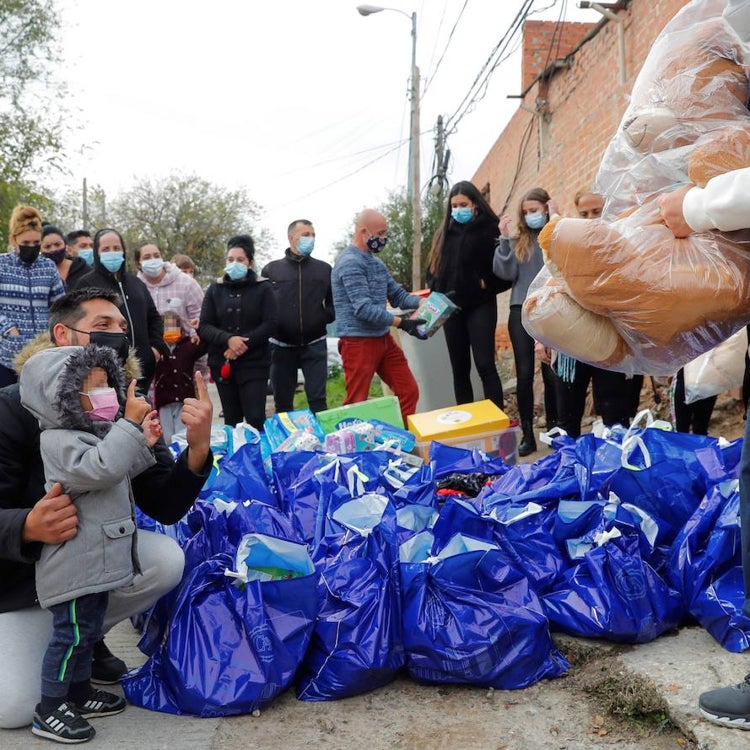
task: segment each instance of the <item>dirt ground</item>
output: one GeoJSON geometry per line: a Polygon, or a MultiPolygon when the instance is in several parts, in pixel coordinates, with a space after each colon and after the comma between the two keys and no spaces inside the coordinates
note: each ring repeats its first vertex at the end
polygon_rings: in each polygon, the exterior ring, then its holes
{"type": "Polygon", "coordinates": [[[257,718],[239,717],[223,720],[214,743],[214,748],[264,748],[283,747],[287,750],[351,750],[355,748],[413,750],[594,750],[615,747],[625,750],[660,750],[697,749],[695,744],[667,721],[660,699],[650,686],[642,684],[616,667],[617,648],[608,646],[583,646],[571,639],[562,639],[558,644],[571,663],[569,675],[515,692],[459,686],[422,686],[405,677],[365,695],[338,701],[319,703],[298,702],[290,691],[279,698],[257,718]]]}

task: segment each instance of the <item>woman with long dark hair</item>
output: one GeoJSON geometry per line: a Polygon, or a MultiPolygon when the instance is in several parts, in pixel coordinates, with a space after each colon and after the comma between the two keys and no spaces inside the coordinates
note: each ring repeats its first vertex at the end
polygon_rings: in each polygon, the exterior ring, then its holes
{"type": "Polygon", "coordinates": [[[503,391],[496,364],[495,331],[497,324],[497,308],[496,295],[511,285],[499,280],[493,273],[492,266],[497,234],[498,218],[478,189],[469,180],[455,183],[449,194],[444,219],[433,239],[429,262],[430,289],[448,295],[459,308],[443,325],[452,369],[456,404],[470,403],[475,400],[470,376],[472,356],[484,389],[484,397],[493,401],[498,407],[503,408],[503,391]]]}
{"type": "MultiPolygon", "coordinates": [[[[512,283],[508,328],[514,355],[517,381],[516,391],[523,438],[518,450],[519,456],[525,456],[535,452],[537,448],[533,430],[533,384],[535,364],[535,342],[522,325],[521,312],[530,284],[543,265],[543,255],[538,243],[538,233],[549,220],[550,212],[555,213],[548,192],[538,186],[524,194],[519,204],[517,219],[518,231],[515,238],[510,237],[512,218],[506,213],[499,219],[500,241],[495,251],[493,267],[494,272],[499,278],[512,283]]],[[[555,396],[554,374],[549,365],[542,362],[546,424],[548,430],[557,422],[555,396]]]]}

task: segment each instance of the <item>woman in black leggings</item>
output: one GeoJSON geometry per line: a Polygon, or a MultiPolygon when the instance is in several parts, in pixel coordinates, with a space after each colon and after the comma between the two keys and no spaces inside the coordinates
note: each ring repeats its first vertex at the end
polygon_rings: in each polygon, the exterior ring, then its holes
{"type": "MultiPolygon", "coordinates": [[[[504,213],[499,222],[501,239],[495,251],[493,271],[499,278],[512,283],[508,328],[514,355],[517,380],[517,401],[523,436],[518,452],[521,457],[537,451],[533,430],[533,382],[535,362],[533,338],[527,333],[521,322],[521,309],[531,283],[543,265],[543,256],[537,240],[539,232],[549,219],[550,212],[555,213],[547,191],[538,187],[527,192],[520,202],[518,214],[518,234],[516,238],[510,239],[511,216],[504,213]]],[[[545,403],[547,428],[553,427],[557,421],[554,388],[554,376],[548,364],[542,364],[542,374],[545,386],[545,403]]]]}
{"type": "Polygon", "coordinates": [[[493,273],[492,266],[498,231],[498,218],[479,191],[470,181],[460,181],[451,189],[443,222],[434,237],[429,262],[430,289],[449,295],[459,308],[443,325],[453,375],[454,391],[457,405],[475,401],[470,377],[472,356],[483,387],[485,398],[493,401],[499,408],[503,409],[503,391],[496,364],[495,333],[497,322],[496,294],[510,287],[509,283],[500,281],[493,273]]]}

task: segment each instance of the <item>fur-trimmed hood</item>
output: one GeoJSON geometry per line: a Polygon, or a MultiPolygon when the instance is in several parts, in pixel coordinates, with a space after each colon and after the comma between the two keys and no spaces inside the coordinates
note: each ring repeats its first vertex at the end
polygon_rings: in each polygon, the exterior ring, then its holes
{"type": "MultiPolygon", "coordinates": [[[[51,341],[49,333],[44,332],[36,335],[15,357],[13,363],[15,371],[20,375],[23,368],[28,359],[35,354],[46,349],[57,348],[55,344],[51,341]]],[[[139,380],[143,376],[141,365],[135,349],[131,347],[125,365],[125,370],[126,382],[128,383],[133,379],[139,380]]]]}
{"type": "Polygon", "coordinates": [[[86,346],[56,347],[44,349],[28,359],[19,377],[21,402],[38,420],[42,429],[59,428],[86,431],[101,437],[111,429],[111,422],[92,421],[82,408],[80,395],[83,389],[83,381],[92,368],[101,366],[106,372],[109,386],[115,388],[121,405],[125,402],[126,385],[124,372],[115,353],[111,348],[90,344],[86,346]]]}

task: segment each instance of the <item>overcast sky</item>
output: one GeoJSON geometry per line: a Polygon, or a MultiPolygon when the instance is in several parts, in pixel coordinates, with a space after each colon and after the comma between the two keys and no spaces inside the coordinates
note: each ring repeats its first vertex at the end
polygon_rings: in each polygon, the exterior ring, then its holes
{"type": "MultiPolygon", "coordinates": [[[[59,38],[66,65],[64,75],[71,89],[70,108],[82,130],[71,145],[70,186],[79,187],[84,177],[113,196],[141,177],[160,178],[174,171],[192,173],[228,188],[243,187],[264,209],[262,224],[269,229],[278,253],[286,246],[286,225],[294,218],[310,218],[317,230],[316,254],[326,259],[331,244],[347,235],[353,215],[365,205],[376,205],[407,183],[409,111],[407,92],[411,60],[410,13],[418,12],[417,61],[423,79],[421,107],[421,169],[423,186],[432,174],[435,123],[439,114],[453,116],[483,66],[524,3],[520,0],[395,0],[390,5],[408,15],[388,11],[362,18],[356,11],[357,0],[214,0],[210,3],[173,0],[129,0],[120,4],[95,0],[58,0],[63,22],[59,38]],[[448,44],[448,38],[463,7],[463,13],[448,44]]],[[[447,141],[453,155],[449,180],[469,179],[519,104],[506,96],[521,93],[520,51],[497,67],[482,99],[462,119],[447,141]]],[[[563,0],[535,0],[533,19],[557,20],[563,0]]],[[[565,20],[599,21],[598,13],[568,3],[565,20]]],[[[226,227],[228,236],[238,228],[226,227]]]]}

